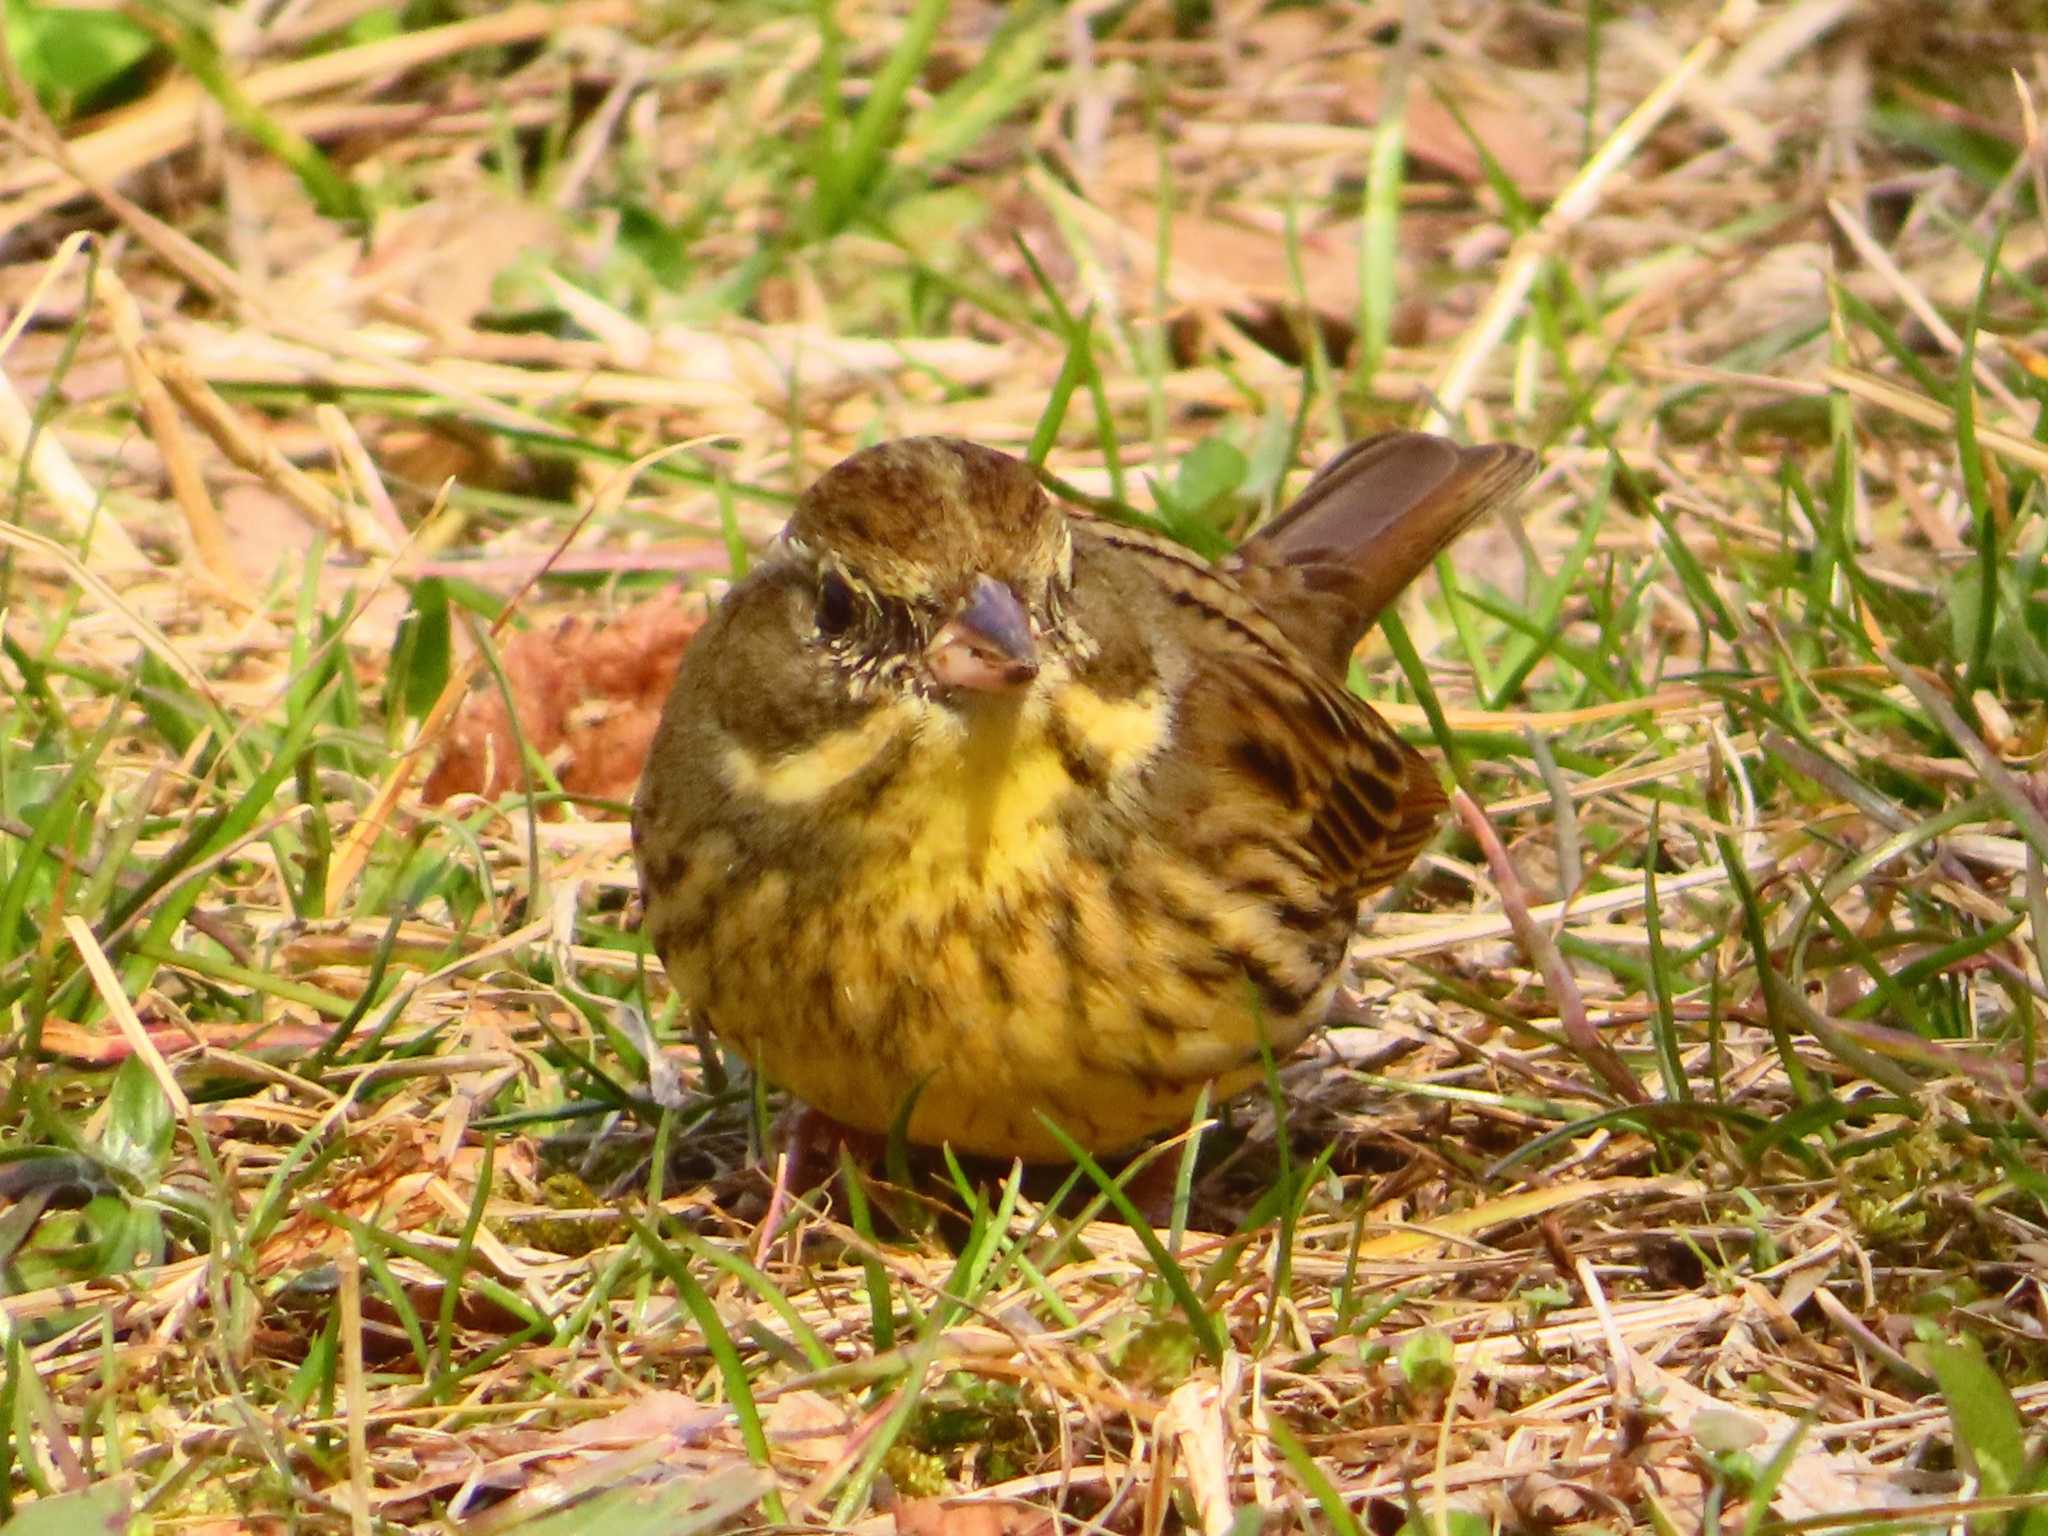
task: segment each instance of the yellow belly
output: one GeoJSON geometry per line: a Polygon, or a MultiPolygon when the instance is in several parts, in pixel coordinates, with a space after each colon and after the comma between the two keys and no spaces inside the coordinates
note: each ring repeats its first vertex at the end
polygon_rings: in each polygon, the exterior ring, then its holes
{"type": "Polygon", "coordinates": [[[788,763],[733,765],[735,788],[789,807],[822,802],[905,728],[917,731],[915,751],[858,819],[857,852],[826,895],[799,871],[765,873],[723,902],[704,939],[673,979],[688,994],[715,997],[710,1024],[771,1078],[823,1112],[855,1127],[886,1132],[915,1091],[910,1138],[981,1153],[1042,1159],[1063,1156],[1041,1113],[1089,1149],[1110,1150],[1184,1122],[1206,1082],[1221,1096],[1257,1080],[1261,1028],[1277,1051],[1292,1047],[1320,1015],[1335,977],[1295,1018],[1264,1018],[1249,984],[1229,974],[1217,938],[1275,941],[1272,917],[1166,849],[1132,810],[1142,767],[1166,737],[1170,720],[1155,698],[1106,707],[1092,695],[1047,690],[963,724],[950,714],[871,722],[788,763]],[[1051,735],[1054,710],[1062,730],[1114,766],[1108,784],[1077,785],[1051,735]],[[1109,857],[1077,851],[1073,828],[1086,820],[1109,857]],[[1202,929],[1174,920],[1172,912],[1205,914],[1202,929]]]}

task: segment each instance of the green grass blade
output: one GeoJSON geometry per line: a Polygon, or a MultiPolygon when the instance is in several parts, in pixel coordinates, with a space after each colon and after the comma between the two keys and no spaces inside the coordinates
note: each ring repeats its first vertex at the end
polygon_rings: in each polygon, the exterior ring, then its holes
{"type": "Polygon", "coordinates": [[[1181,1265],[1176,1261],[1118,1182],[1109,1178],[1094,1158],[1051,1119],[1041,1113],[1038,1118],[1129,1226],[1180,1307],[1203,1352],[1212,1363],[1221,1360],[1225,1346],[1223,1336],[1215,1318],[1201,1302],[1181,1265]]]}

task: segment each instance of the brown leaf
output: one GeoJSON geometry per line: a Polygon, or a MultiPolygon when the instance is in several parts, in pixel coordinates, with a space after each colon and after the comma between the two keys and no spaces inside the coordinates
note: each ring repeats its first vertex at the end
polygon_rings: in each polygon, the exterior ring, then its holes
{"type": "Polygon", "coordinates": [[[894,1508],[897,1536],[1052,1536],[1058,1525],[1051,1514],[1014,1504],[990,1502],[949,1502],[941,1497],[900,1501],[894,1508]]]}
{"type": "Polygon", "coordinates": [[[1154,1423],[1154,1434],[1162,1444],[1170,1441],[1177,1453],[1180,1475],[1195,1511],[1198,1528],[1208,1536],[1216,1536],[1230,1529],[1236,1511],[1230,1496],[1231,1454],[1224,1420],[1222,1391],[1215,1382],[1195,1378],[1174,1389],[1154,1423]]]}
{"type": "Polygon", "coordinates": [[[673,1391],[654,1391],[642,1395],[617,1412],[570,1425],[552,1437],[555,1448],[610,1449],[664,1437],[679,1445],[697,1443],[731,1417],[727,1409],[706,1406],[689,1395],[673,1391]]]}
{"type": "Polygon", "coordinates": [[[671,592],[633,607],[607,623],[572,616],[549,630],[522,633],[503,646],[500,659],[520,727],[515,734],[503,692],[489,680],[465,701],[451,726],[441,757],[422,792],[430,805],[464,792],[494,798],[523,785],[520,736],[547,762],[567,792],[600,798],[630,800],[682,652],[703,621],[702,603],[671,592]]]}
{"type": "Polygon", "coordinates": [[[764,1429],[772,1444],[802,1461],[823,1464],[836,1462],[846,1453],[849,1434],[854,1427],[843,1407],[820,1393],[799,1389],[779,1395],[764,1415],[764,1429]]]}

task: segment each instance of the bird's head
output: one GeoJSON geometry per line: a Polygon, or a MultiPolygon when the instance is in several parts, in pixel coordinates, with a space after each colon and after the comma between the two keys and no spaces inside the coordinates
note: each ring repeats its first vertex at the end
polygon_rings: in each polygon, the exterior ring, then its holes
{"type": "Polygon", "coordinates": [[[811,642],[859,687],[894,687],[947,698],[1014,694],[1029,687],[1044,664],[1072,578],[1072,540],[1066,517],[1045,494],[1028,464],[999,452],[957,439],[925,437],[888,442],[856,453],[829,470],[803,494],[785,533],[787,552],[804,566],[812,583],[811,642]]]}

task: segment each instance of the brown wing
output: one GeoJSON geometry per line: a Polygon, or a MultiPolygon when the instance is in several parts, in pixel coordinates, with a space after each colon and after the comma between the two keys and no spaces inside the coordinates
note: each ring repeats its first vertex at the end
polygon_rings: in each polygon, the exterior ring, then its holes
{"type": "Polygon", "coordinates": [[[1382,609],[1480,513],[1509,499],[1534,472],[1534,455],[1507,444],[1467,449],[1440,437],[1402,431],[1364,440],[1333,459],[1293,502],[1218,570],[1179,545],[1115,524],[1077,519],[1106,545],[1140,561],[1194,630],[1189,648],[1198,665],[1183,694],[1178,744],[1194,773],[1233,772],[1264,790],[1277,822],[1289,824],[1299,853],[1319,868],[1302,871],[1342,906],[1397,878],[1433,833],[1446,801],[1431,766],[1343,683],[1350,652],[1382,609]]]}
{"type": "Polygon", "coordinates": [[[1185,625],[1193,671],[1182,691],[1176,755],[1194,775],[1233,772],[1266,793],[1272,832],[1290,831],[1290,841],[1315,867],[1302,870],[1348,924],[1357,898],[1397,877],[1432,833],[1445,801],[1429,765],[1318,659],[1307,654],[1231,577],[1175,543],[1120,525],[1077,517],[1077,531],[1123,558],[1141,562],[1148,581],[1163,592],[1177,622],[1185,625]]]}
{"type": "Polygon", "coordinates": [[[1203,722],[1221,743],[1221,756],[1234,768],[1264,785],[1281,805],[1307,817],[1301,840],[1335,895],[1348,904],[1398,878],[1435,831],[1446,800],[1433,769],[1369,705],[1317,673],[1309,676],[1242,654],[1221,666],[1213,722],[1203,722]]]}
{"type": "Polygon", "coordinates": [[[1479,515],[1509,500],[1533,474],[1537,461],[1526,449],[1500,443],[1466,448],[1442,437],[1394,431],[1352,444],[1315,475],[1297,499],[1244,543],[1226,568],[1296,643],[1340,674],[1358,642],[1380,613],[1479,515]]]}

